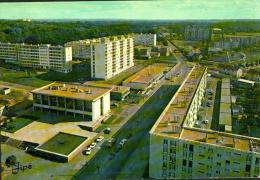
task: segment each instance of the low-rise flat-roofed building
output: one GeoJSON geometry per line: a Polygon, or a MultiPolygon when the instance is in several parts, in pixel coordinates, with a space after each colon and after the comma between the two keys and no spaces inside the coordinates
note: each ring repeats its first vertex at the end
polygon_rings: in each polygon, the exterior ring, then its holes
{"type": "Polygon", "coordinates": [[[71,115],[75,117],[81,117],[84,119],[91,121],[98,121],[106,116],[110,111],[110,89],[88,86],[72,84],[67,84],[54,82],[46,86],[36,89],[32,91],[33,95],[33,106],[35,110],[48,111],[52,111],[63,114],[67,115],[71,115]]]}
{"type": "Polygon", "coordinates": [[[150,131],[150,143],[149,166],[149,177],[157,179],[164,179],[185,178],[189,179],[196,178],[225,177],[258,177],[260,174],[260,139],[211,130],[195,128],[191,125],[196,121],[197,112],[200,106],[203,95],[206,85],[206,69],[201,67],[194,67],[190,72],[160,116],[150,131]]]}
{"type": "Polygon", "coordinates": [[[256,82],[251,80],[243,79],[238,79],[237,81],[239,86],[242,87],[253,87],[254,86],[256,82]]]}
{"type": "Polygon", "coordinates": [[[21,44],[1,43],[0,41],[0,59],[2,59],[7,63],[12,63],[21,66],[25,67],[38,68],[49,69],[60,72],[67,73],[71,71],[72,69],[72,63],[71,65],[72,57],[72,51],[71,47],[58,46],[54,46],[47,44],[36,45],[26,44],[21,44]]]}
{"type": "Polygon", "coordinates": [[[156,46],[157,38],[156,34],[135,34],[134,37],[134,44],[137,45],[152,46],[156,46]]]}
{"type": "Polygon", "coordinates": [[[130,77],[124,81],[123,80],[123,85],[126,86],[130,87],[132,89],[141,90],[145,90],[152,86],[155,83],[164,77],[164,72],[168,69],[166,64],[154,64],[146,67],[130,77]]]}
{"type": "Polygon", "coordinates": [[[105,37],[101,38],[99,42],[91,43],[91,77],[95,79],[106,79],[104,80],[111,78],[120,73],[130,68],[134,65],[133,56],[134,52],[133,45],[133,38],[130,36],[126,35],[119,36],[105,37]]]}

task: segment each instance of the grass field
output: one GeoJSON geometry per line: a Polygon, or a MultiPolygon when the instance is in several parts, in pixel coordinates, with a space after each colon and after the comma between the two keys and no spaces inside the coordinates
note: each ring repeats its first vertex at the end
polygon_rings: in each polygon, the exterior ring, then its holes
{"type": "Polygon", "coordinates": [[[40,87],[46,85],[50,83],[50,81],[46,80],[42,80],[36,77],[39,76],[35,73],[32,73],[28,74],[27,72],[23,71],[17,71],[0,67],[0,80],[3,81],[20,84],[30,86],[36,87],[40,87]]]}
{"type": "Polygon", "coordinates": [[[79,136],[63,133],[58,133],[57,135],[52,138],[42,145],[38,147],[40,149],[49,151],[61,154],[68,155],[77,147],[87,139],[87,138],[79,136]]]}
{"type": "Polygon", "coordinates": [[[33,120],[26,118],[19,117],[7,123],[5,126],[1,127],[1,130],[8,132],[13,133],[22,128],[33,122],[33,120]]]}

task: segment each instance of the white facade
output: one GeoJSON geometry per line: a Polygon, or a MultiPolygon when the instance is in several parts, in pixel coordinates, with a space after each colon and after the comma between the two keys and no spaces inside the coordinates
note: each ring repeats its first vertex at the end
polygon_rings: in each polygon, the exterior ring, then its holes
{"type": "Polygon", "coordinates": [[[21,66],[28,67],[48,69],[51,69],[60,72],[67,73],[71,71],[72,69],[71,60],[72,62],[72,48],[70,47],[56,46],[52,46],[48,44],[40,45],[18,44],[4,43],[0,43],[0,59],[6,60],[4,61],[8,63],[13,63],[21,66]]]}
{"type": "Polygon", "coordinates": [[[103,79],[108,79],[126,70],[134,65],[133,60],[133,38],[128,36],[119,36],[115,37],[103,38],[99,41],[101,42],[91,43],[91,76],[92,78],[103,79]]]}
{"type": "Polygon", "coordinates": [[[157,38],[156,34],[135,34],[134,37],[134,44],[137,45],[152,46],[156,46],[157,38]]]}

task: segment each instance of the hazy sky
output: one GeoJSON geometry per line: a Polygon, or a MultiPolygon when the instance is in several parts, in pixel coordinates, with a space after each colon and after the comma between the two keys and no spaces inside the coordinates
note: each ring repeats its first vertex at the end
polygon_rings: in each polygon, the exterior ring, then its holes
{"type": "Polygon", "coordinates": [[[260,0],[160,0],[154,1],[130,1],[90,2],[57,2],[51,3],[47,2],[27,3],[0,3],[0,19],[19,19],[23,18],[40,19],[260,19],[260,0]]]}

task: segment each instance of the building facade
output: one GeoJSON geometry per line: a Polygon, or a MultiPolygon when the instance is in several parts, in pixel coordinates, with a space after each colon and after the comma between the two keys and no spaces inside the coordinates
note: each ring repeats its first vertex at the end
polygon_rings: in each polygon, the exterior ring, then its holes
{"type": "Polygon", "coordinates": [[[185,26],[184,35],[184,39],[190,41],[205,41],[210,40],[211,35],[211,31],[209,27],[205,26],[190,25],[186,27],[185,26]]]}
{"type": "Polygon", "coordinates": [[[133,58],[134,51],[133,46],[133,38],[130,36],[115,36],[113,37],[109,37],[101,38],[100,42],[91,43],[91,77],[97,79],[108,79],[128,69],[134,65],[133,58]]]}
{"type": "Polygon", "coordinates": [[[85,40],[81,40],[68,42],[64,45],[72,47],[72,56],[73,58],[86,59],[90,59],[91,57],[91,43],[99,42],[101,40],[99,39],[83,39],[85,40]]]}
{"type": "Polygon", "coordinates": [[[72,49],[71,47],[57,46],[52,46],[48,44],[36,45],[22,44],[0,43],[0,59],[2,59],[6,61],[4,62],[16,64],[20,66],[26,67],[37,68],[49,69],[60,72],[67,73],[71,71],[72,69],[72,63],[71,65],[72,57],[72,49]]]}
{"type": "Polygon", "coordinates": [[[206,69],[199,67],[194,67],[190,72],[154,125],[150,132],[149,176],[152,178],[161,179],[188,178],[186,179],[197,178],[222,177],[258,177],[260,174],[260,139],[227,133],[215,131],[207,129],[194,128],[192,124],[197,120],[197,112],[200,106],[206,84],[206,69]]]}
{"type": "Polygon", "coordinates": [[[89,121],[98,121],[106,116],[110,111],[110,89],[101,88],[81,85],[81,86],[70,84],[64,84],[56,82],[40,88],[32,91],[33,95],[33,104],[34,110],[53,112],[59,114],[71,115],[72,116],[82,118],[89,121]]]}
{"type": "Polygon", "coordinates": [[[134,44],[137,45],[152,46],[156,46],[157,41],[157,37],[156,34],[135,34],[134,37],[134,44]]]}

